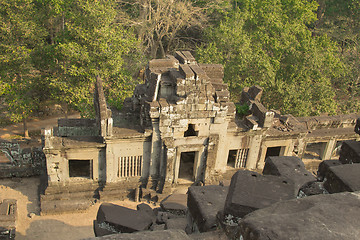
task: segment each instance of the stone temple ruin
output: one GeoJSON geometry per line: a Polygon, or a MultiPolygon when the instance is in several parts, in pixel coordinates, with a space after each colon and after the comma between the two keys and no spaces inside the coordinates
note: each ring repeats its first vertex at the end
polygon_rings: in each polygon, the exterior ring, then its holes
{"type": "Polygon", "coordinates": [[[102,200],[126,198],[130,194],[141,195],[152,191],[161,194],[175,184],[184,183],[199,183],[206,184],[219,180],[226,171],[234,172],[238,169],[260,170],[264,168],[266,158],[273,156],[296,156],[302,158],[307,147],[316,143],[320,150],[319,157],[326,160],[331,158],[336,148],[342,141],[360,139],[353,131],[357,114],[334,116],[303,117],[297,118],[291,115],[281,115],[278,111],[266,109],[261,103],[262,88],[256,86],[244,89],[241,95],[241,104],[249,104],[250,112],[248,116],[241,118],[237,115],[235,105],[231,102],[227,86],[223,81],[223,66],[216,64],[198,64],[188,50],[162,59],[150,60],[144,74],[144,83],[136,87],[133,96],[125,100],[123,109],[119,112],[110,110],[107,106],[101,79],[97,78],[94,100],[96,119],[59,119],[57,128],[43,130],[47,172],[47,180],[41,195],[41,209],[43,213],[61,212],[87,208],[94,197],[102,200]]]}
{"type": "MultiPolygon", "coordinates": [[[[223,182],[217,185],[190,186],[186,194],[175,193],[162,200],[159,207],[153,209],[145,203],[138,204],[136,210],[108,203],[101,203],[93,226],[96,239],[186,239],[190,240],[211,239],[275,240],[284,239],[329,239],[334,240],[341,239],[356,240],[360,237],[360,141],[346,141],[342,144],[339,160],[325,160],[320,163],[317,174],[313,174],[308,171],[300,158],[293,156],[270,156],[266,158],[262,174],[244,169],[239,170],[233,175],[229,184],[223,182]]],[[[356,128],[360,126],[360,117],[356,128]]]]}

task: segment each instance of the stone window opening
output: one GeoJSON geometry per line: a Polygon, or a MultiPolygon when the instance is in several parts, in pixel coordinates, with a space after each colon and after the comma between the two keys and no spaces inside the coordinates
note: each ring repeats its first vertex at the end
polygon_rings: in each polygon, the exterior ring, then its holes
{"type": "Polygon", "coordinates": [[[127,156],[125,157],[120,157],[119,160],[119,164],[118,168],[119,170],[117,175],[119,176],[117,177],[134,177],[141,176],[142,170],[142,156],[127,156]]]}
{"type": "Polygon", "coordinates": [[[90,179],[92,177],[92,173],[91,169],[92,161],[90,160],[69,160],[69,176],[70,178],[77,177],[86,178],[90,179]]]}
{"type": "Polygon", "coordinates": [[[198,136],[198,131],[195,131],[195,125],[193,124],[188,124],[188,128],[184,133],[184,137],[197,136],[198,136]]]}
{"type": "Polygon", "coordinates": [[[229,167],[236,168],[245,168],[246,166],[247,158],[249,149],[238,149],[236,150],[229,150],[227,166],[229,167]]]}
{"type": "Polygon", "coordinates": [[[313,142],[311,143],[307,143],[305,149],[303,158],[306,159],[312,159],[321,160],[322,155],[324,150],[326,146],[326,142],[313,142]]]}

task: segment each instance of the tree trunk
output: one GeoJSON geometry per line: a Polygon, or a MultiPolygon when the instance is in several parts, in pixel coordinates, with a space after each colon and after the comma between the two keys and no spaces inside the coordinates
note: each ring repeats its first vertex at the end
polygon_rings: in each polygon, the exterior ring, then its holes
{"type": "Polygon", "coordinates": [[[26,118],[23,118],[23,124],[24,136],[25,138],[29,138],[29,131],[28,131],[26,118]]]}

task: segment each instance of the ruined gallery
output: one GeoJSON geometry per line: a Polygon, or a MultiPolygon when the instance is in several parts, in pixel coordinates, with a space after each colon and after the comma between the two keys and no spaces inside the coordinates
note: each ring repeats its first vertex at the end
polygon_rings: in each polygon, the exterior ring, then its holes
{"type": "Polygon", "coordinates": [[[307,146],[316,144],[320,149],[320,159],[330,159],[335,149],[342,141],[359,139],[354,130],[357,114],[333,116],[301,117],[297,118],[291,115],[281,115],[278,111],[266,109],[261,103],[262,88],[256,86],[244,89],[241,95],[241,103],[250,105],[250,114],[244,117],[237,116],[235,105],[231,102],[227,86],[223,81],[223,66],[216,64],[198,64],[188,50],[163,59],[156,59],[149,62],[144,74],[144,83],[136,87],[132,97],[125,100],[122,112],[112,111],[107,107],[101,79],[97,78],[94,102],[97,119],[59,119],[57,128],[44,130],[44,151],[46,158],[48,181],[41,197],[42,211],[47,212],[57,211],[56,204],[61,199],[65,207],[74,207],[74,198],[78,200],[78,208],[87,199],[97,196],[100,200],[124,198],[139,193],[139,187],[161,193],[175,184],[184,182],[207,184],[217,181],[228,171],[234,172],[240,168],[261,171],[264,167],[266,158],[270,156],[295,156],[302,157],[307,146]],[[56,197],[61,195],[65,192],[69,195],[69,199],[56,197]]]}

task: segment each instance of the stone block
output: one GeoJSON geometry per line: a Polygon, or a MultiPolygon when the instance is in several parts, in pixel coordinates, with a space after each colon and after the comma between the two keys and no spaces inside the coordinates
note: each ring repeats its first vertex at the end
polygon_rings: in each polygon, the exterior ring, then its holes
{"type": "Polygon", "coordinates": [[[73,212],[84,211],[90,207],[93,203],[91,200],[87,199],[72,199],[70,200],[57,200],[41,201],[41,215],[53,214],[57,214],[67,212],[73,212]]]}
{"type": "Polygon", "coordinates": [[[325,177],[326,181],[324,182],[324,186],[326,190],[330,193],[335,193],[347,191],[353,192],[356,191],[360,191],[360,163],[355,163],[353,164],[346,164],[330,167],[325,177]]]}
{"type": "Polygon", "coordinates": [[[235,173],[232,178],[225,204],[224,214],[229,214],[236,217],[243,217],[251,212],[271,205],[279,201],[288,200],[293,198],[296,196],[294,192],[295,185],[292,181],[285,177],[268,175],[262,175],[255,172],[244,170],[240,170],[235,173]]]}
{"type": "Polygon", "coordinates": [[[222,65],[220,64],[199,64],[199,65],[207,74],[209,76],[213,78],[217,78],[222,79],[224,76],[224,69],[222,65]]]}
{"type": "Polygon", "coordinates": [[[193,240],[227,240],[229,239],[226,235],[224,231],[220,229],[220,230],[213,231],[211,232],[195,233],[190,235],[193,240]]]}
{"type": "MultiPolygon", "coordinates": [[[[184,64],[180,64],[179,69],[180,73],[184,76],[186,80],[195,80],[195,75],[194,73],[188,65],[184,64]]],[[[186,81],[186,85],[187,83],[189,81],[186,81]]]]}
{"type": "Polygon", "coordinates": [[[360,163],[360,142],[354,141],[344,141],[342,144],[340,154],[339,161],[344,164],[351,163],[360,163]]]}
{"type": "Polygon", "coordinates": [[[171,230],[150,231],[139,232],[133,233],[127,233],[113,234],[96,238],[89,238],[85,240],[146,240],[191,240],[191,239],[183,230],[175,229],[169,229],[171,230]]]}
{"type": "Polygon", "coordinates": [[[186,228],[188,223],[186,218],[184,217],[180,218],[172,218],[168,219],[165,223],[165,229],[180,229],[185,231],[186,228]]]}
{"type": "Polygon", "coordinates": [[[151,226],[151,230],[153,231],[156,231],[165,230],[165,224],[154,224],[151,226]]]}
{"type": "Polygon", "coordinates": [[[153,210],[148,204],[142,203],[140,204],[138,204],[137,207],[137,211],[139,211],[147,214],[153,219],[157,218],[156,217],[156,215],[155,215],[153,210]]]}
{"type": "Polygon", "coordinates": [[[313,195],[326,194],[328,193],[325,189],[323,185],[323,182],[311,182],[309,183],[304,185],[299,191],[298,197],[312,196],[313,195]]]}
{"type": "Polygon", "coordinates": [[[337,166],[343,164],[338,160],[323,160],[319,165],[317,173],[317,176],[319,180],[323,180],[329,170],[329,168],[333,166],[337,166]]]}
{"type": "Polygon", "coordinates": [[[166,211],[177,214],[185,215],[187,208],[187,195],[185,194],[173,194],[169,196],[162,201],[161,201],[160,205],[163,210],[166,211]]]}
{"type": "Polygon", "coordinates": [[[195,74],[195,79],[198,80],[205,78],[207,78],[207,76],[204,70],[197,65],[190,65],[190,67],[195,74]]]}
{"type": "Polygon", "coordinates": [[[0,239],[8,240],[15,239],[16,233],[16,229],[14,228],[7,228],[0,226],[0,239]]]}
{"type": "Polygon", "coordinates": [[[228,187],[212,185],[207,186],[193,186],[188,189],[188,201],[187,203],[189,211],[195,222],[200,232],[204,232],[211,231],[216,229],[218,225],[216,216],[218,212],[224,209],[224,205],[225,201],[228,191],[228,187]]]}
{"type": "Polygon", "coordinates": [[[134,210],[124,207],[113,204],[107,203],[103,203],[99,208],[97,215],[96,220],[99,224],[102,223],[106,223],[113,227],[116,231],[126,233],[132,233],[132,232],[148,230],[152,223],[151,217],[146,213],[142,211],[138,211],[134,210]]]}
{"type": "Polygon", "coordinates": [[[279,239],[277,240],[300,239],[354,240],[359,238],[360,234],[360,195],[358,191],[357,193],[343,193],[319,195],[276,203],[271,206],[254,212],[246,216],[240,221],[238,229],[232,232],[231,239],[258,240],[279,239]]]}
{"type": "Polygon", "coordinates": [[[295,185],[295,194],[297,195],[301,187],[306,184],[316,181],[316,178],[310,172],[306,170],[304,164],[300,158],[292,156],[270,156],[272,157],[267,157],[265,161],[265,165],[262,173],[265,175],[269,175],[282,176],[291,180],[295,185]]]}

